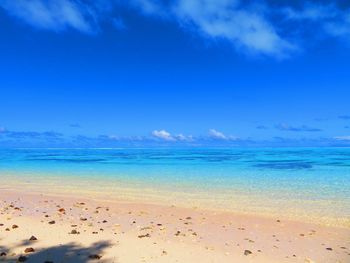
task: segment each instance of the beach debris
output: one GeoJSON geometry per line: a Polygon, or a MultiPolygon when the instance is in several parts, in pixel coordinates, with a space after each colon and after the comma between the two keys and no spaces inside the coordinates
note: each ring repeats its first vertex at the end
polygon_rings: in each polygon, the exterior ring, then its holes
{"type": "Polygon", "coordinates": [[[14,225],[16,224],[12,225],[12,229],[14,229],[18,228],[18,225],[14,225]]]}
{"type": "Polygon", "coordinates": [[[175,233],[175,236],[179,236],[181,233],[182,232],[178,231],[175,233]]]}
{"type": "Polygon", "coordinates": [[[79,234],[81,233],[74,229],[72,230],[71,230],[70,234],[79,234]]]}
{"type": "Polygon", "coordinates": [[[18,258],[18,262],[25,262],[27,259],[27,257],[25,256],[21,256],[18,258]]]}
{"type": "Polygon", "coordinates": [[[244,253],[245,256],[248,256],[249,255],[253,253],[249,250],[245,250],[244,253]]]}
{"type": "Polygon", "coordinates": [[[5,252],[1,252],[0,255],[2,257],[4,257],[8,254],[5,252]]]}
{"type": "Polygon", "coordinates": [[[31,241],[36,241],[38,239],[34,236],[32,236],[28,239],[31,241]]]}
{"type": "Polygon", "coordinates": [[[58,208],[58,212],[63,213],[67,212],[66,211],[64,208],[60,208],[59,210],[58,208]]]}
{"type": "Polygon", "coordinates": [[[167,255],[168,254],[167,251],[163,250],[162,253],[162,255],[167,255]]]}
{"type": "Polygon", "coordinates": [[[87,221],[87,218],[80,218],[81,221],[87,221]]]}
{"type": "Polygon", "coordinates": [[[0,226],[4,226],[4,224],[2,223],[0,223],[0,226]]]}
{"type": "Polygon", "coordinates": [[[150,235],[148,232],[147,234],[137,236],[139,237],[137,238],[141,238],[150,237],[150,235]]]}
{"type": "Polygon", "coordinates": [[[332,251],[333,249],[331,247],[327,247],[326,250],[332,251]]]}
{"type": "Polygon", "coordinates": [[[8,228],[6,228],[5,231],[10,231],[10,229],[8,228]]]}
{"type": "Polygon", "coordinates": [[[102,258],[102,256],[97,254],[91,254],[93,255],[89,255],[90,260],[91,259],[95,259],[98,260],[102,258]]]}
{"type": "Polygon", "coordinates": [[[34,248],[30,247],[27,248],[23,251],[26,253],[30,253],[35,252],[34,248]]]}
{"type": "Polygon", "coordinates": [[[51,221],[49,221],[48,224],[52,224],[50,225],[55,224],[55,221],[53,220],[51,221]]]}

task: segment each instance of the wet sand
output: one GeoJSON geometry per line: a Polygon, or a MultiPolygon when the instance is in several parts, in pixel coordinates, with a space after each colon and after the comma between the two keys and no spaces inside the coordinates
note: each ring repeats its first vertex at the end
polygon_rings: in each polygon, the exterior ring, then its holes
{"type": "Polygon", "coordinates": [[[105,201],[76,196],[56,196],[47,194],[31,193],[9,190],[0,190],[0,261],[9,262],[143,262],[286,262],[350,262],[350,229],[346,227],[337,227],[289,220],[284,218],[282,214],[278,217],[266,217],[194,208],[187,208],[168,205],[144,204],[140,202],[123,202],[115,200],[105,201]]]}

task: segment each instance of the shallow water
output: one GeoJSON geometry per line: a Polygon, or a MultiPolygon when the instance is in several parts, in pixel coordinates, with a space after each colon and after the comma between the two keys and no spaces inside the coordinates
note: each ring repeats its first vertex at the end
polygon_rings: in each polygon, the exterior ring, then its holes
{"type": "Polygon", "coordinates": [[[4,149],[0,150],[0,178],[3,183],[3,188],[21,186],[27,189],[46,189],[53,192],[73,192],[84,191],[95,195],[114,196],[127,199],[150,200],[197,205],[204,204],[219,208],[235,210],[244,212],[281,213],[295,216],[337,220],[347,224],[350,218],[350,148],[251,148],[215,149],[193,148],[191,149],[4,149]]]}

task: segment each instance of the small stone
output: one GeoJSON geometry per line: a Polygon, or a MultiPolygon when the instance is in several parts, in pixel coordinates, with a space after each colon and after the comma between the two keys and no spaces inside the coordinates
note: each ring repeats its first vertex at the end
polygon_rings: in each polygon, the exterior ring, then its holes
{"type": "Polygon", "coordinates": [[[55,221],[53,220],[48,222],[50,224],[55,224],[55,221]]]}
{"type": "Polygon", "coordinates": [[[24,256],[20,256],[18,259],[18,262],[25,262],[27,259],[28,258],[24,256]]]}
{"type": "Polygon", "coordinates": [[[14,229],[18,228],[18,225],[14,225],[16,224],[12,225],[12,229],[14,229]]]}
{"type": "Polygon", "coordinates": [[[139,235],[138,238],[141,238],[150,237],[150,234],[148,233],[144,235],[139,235]]]}
{"type": "Polygon", "coordinates": [[[329,247],[327,248],[325,249],[331,251],[333,250],[333,249],[329,247]]]}
{"type": "Polygon", "coordinates": [[[87,221],[87,218],[80,218],[81,221],[87,221]]]}
{"type": "Polygon", "coordinates": [[[72,230],[71,230],[70,234],[79,234],[81,233],[74,229],[72,230]]]}
{"type": "Polygon", "coordinates": [[[245,250],[244,253],[245,256],[248,256],[249,255],[253,253],[249,250],[245,250]]]}
{"type": "Polygon", "coordinates": [[[35,252],[34,248],[30,247],[28,248],[27,248],[23,251],[26,253],[30,253],[35,252]]]}
{"type": "Polygon", "coordinates": [[[31,241],[36,241],[38,239],[34,236],[32,236],[28,239],[31,241]]]}
{"type": "Polygon", "coordinates": [[[64,208],[60,208],[59,210],[58,208],[58,212],[63,213],[65,213],[66,212],[64,208]]]}
{"type": "Polygon", "coordinates": [[[94,255],[89,255],[89,258],[92,259],[97,259],[98,260],[102,258],[103,257],[97,254],[92,254],[94,255]]]}
{"type": "Polygon", "coordinates": [[[6,256],[7,255],[6,252],[1,252],[0,255],[2,257],[6,256]]]}

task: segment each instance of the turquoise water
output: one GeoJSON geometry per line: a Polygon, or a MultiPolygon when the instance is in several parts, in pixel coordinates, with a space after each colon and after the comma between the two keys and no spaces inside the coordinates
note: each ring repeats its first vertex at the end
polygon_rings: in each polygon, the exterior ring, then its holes
{"type": "Polygon", "coordinates": [[[205,149],[195,148],[191,149],[10,149],[0,149],[0,176],[5,186],[7,181],[15,179],[19,182],[33,182],[39,186],[41,181],[49,182],[54,181],[56,185],[61,183],[56,178],[61,178],[62,187],[68,181],[84,183],[92,182],[100,187],[100,191],[105,186],[107,190],[113,192],[113,187],[124,187],[130,189],[143,187],[156,192],[176,192],[179,196],[189,194],[198,194],[197,197],[212,201],[219,200],[223,204],[229,205],[238,200],[247,200],[247,209],[270,208],[277,205],[304,214],[316,212],[326,216],[349,218],[350,214],[350,148],[293,148],[205,149]]]}

